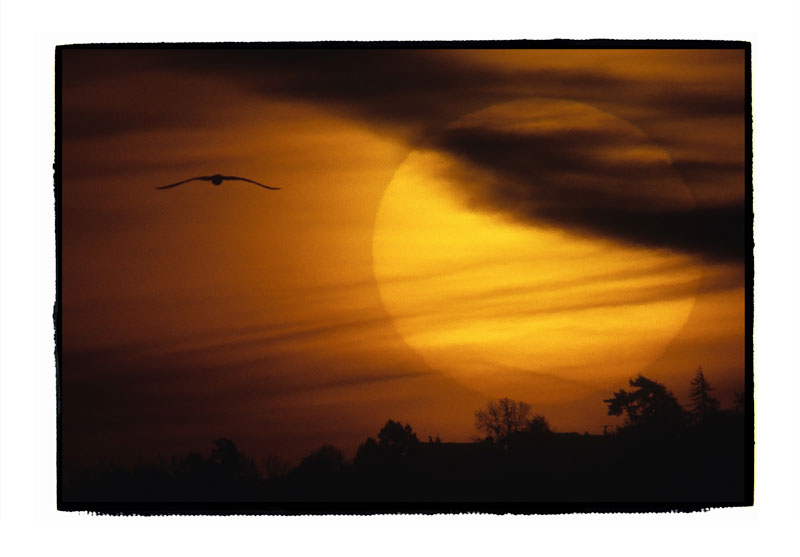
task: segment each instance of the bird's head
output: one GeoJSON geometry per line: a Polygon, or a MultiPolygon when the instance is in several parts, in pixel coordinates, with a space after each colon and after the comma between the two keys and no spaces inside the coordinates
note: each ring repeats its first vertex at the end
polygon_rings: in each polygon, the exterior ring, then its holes
{"type": "Polygon", "coordinates": [[[223,176],[219,174],[218,174],[211,176],[211,181],[213,185],[218,186],[222,184],[223,180],[223,176]]]}

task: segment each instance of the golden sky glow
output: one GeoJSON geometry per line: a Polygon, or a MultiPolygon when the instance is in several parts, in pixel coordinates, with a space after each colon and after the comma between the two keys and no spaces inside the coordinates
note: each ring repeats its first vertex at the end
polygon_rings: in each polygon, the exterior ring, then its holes
{"type": "Polygon", "coordinates": [[[351,451],[390,418],[410,423],[422,438],[470,439],[473,411],[494,396],[526,400],[558,430],[599,432],[609,420],[602,399],[640,372],[665,383],[683,398],[699,364],[726,406],[744,378],[744,106],[743,51],[410,51],[76,50],[63,51],[61,157],[64,456],[76,462],[105,455],[171,454],[205,447],[215,436],[229,436],[254,456],[275,453],[294,459],[327,442],[351,451]],[[274,193],[242,182],[215,187],[199,181],[161,192],[154,187],[216,172],[250,178],[282,189],[274,193]]]}

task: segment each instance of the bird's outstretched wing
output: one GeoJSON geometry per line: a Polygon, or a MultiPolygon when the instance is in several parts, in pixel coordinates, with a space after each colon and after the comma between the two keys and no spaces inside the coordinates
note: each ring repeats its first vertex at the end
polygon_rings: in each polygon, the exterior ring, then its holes
{"type": "Polygon", "coordinates": [[[199,176],[185,180],[175,183],[168,185],[156,187],[156,189],[166,189],[178,186],[185,183],[192,181],[199,180],[206,181],[210,181],[213,179],[209,176],[199,176]]]}
{"type": "Polygon", "coordinates": [[[223,180],[237,180],[249,182],[264,188],[272,190],[278,190],[282,188],[268,186],[246,178],[239,177],[233,176],[223,176],[223,180]]]}

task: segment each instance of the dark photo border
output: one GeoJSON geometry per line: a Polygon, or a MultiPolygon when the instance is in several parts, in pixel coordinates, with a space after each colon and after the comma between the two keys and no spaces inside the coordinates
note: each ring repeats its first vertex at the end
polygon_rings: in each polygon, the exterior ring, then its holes
{"type": "Polygon", "coordinates": [[[348,41],[209,43],[123,43],[58,45],[55,51],[55,140],[54,181],[56,256],[56,298],[53,314],[55,340],[57,436],[57,508],[61,511],[85,511],[102,514],[115,515],[337,515],[471,513],[520,514],[695,512],[720,507],[752,506],[754,495],[754,453],[755,439],[753,345],[754,272],[753,197],[753,144],[751,43],[743,41],[692,40],[555,39],[551,40],[422,41],[352,42],[348,41]],[[77,502],[64,499],[62,413],[62,378],[64,371],[62,356],[63,313],[62,308],[62,236],[62,139],[63,108],[61,100],[62,74],[62,57],[65,52],[78,49],[160,49],[205,49],[226,50],[249,49],[737,49],[745,52],[745,97],[743,111],[745,119],[745,194],[744,210],[745,236],[742,240],[745,246],[745,381],[744,490],[741,501],[617,502],[597,502],[575,501],[549,503],[465,501],[433,502],[351,502],[301,501],[266,503],[207,502],[189,503],[154,502],[77,502]]]}

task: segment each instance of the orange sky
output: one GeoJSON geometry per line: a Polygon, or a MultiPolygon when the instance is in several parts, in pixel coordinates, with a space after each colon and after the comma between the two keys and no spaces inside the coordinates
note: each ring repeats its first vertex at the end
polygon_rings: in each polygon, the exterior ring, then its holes
{"type": "Polygon", "coordinates": [[[62,52],[61,173],[63,451],[67,463],[205,451],[215,437],[229,436],[255,457],[276,454],[294,460],[327,442],[351,452],[390,418],[410,423],[420,435],[458,441],[474,436],[472,412],[493,396],[526,400],[558,430],[600,432],[610,422],[603,400],[638,372],[668,384],[683,402],[698,364],[726,407],[743,387],[745,368],[745,157],[744,52],[740,50],[609,51],[173,50],[66,49],[62,52]],[[275,193],[238,181],[218,187],[198,181],[162,192],[154,187],[215,172],[246,177],[283,189],[275,193]]]}

